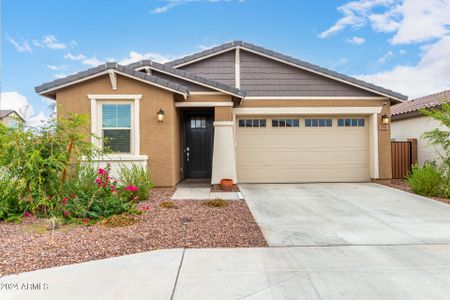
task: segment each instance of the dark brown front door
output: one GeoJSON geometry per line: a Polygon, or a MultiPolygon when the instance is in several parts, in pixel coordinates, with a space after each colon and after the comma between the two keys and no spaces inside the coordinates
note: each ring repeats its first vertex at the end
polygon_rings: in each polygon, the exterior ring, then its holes
{"type": "Polygon", "coordinates": [[[200,111],[196,112],[186,112],[184,118],[185,122],[184,126],[185,136],[184,155],[185,177],[188,178],[207,178],[211,177],[212,163],[213,133],[213,117],[211,112],[207,111],[200,111]]]}

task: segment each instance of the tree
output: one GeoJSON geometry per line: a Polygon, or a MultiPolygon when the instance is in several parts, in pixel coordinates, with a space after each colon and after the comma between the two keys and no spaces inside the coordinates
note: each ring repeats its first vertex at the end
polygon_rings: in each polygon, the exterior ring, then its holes
{"type": "Polygon", "coordinates": [[[438,151],[448,172],[450,165],[450,103],[446,103],[441,106],[441,108],[430,110],[423,109],[421,112],[439,122],[448,129],[446,130],[442,130],[438,128],[424,133],[423,136],[430,144],[438,146],[438,151]]]}

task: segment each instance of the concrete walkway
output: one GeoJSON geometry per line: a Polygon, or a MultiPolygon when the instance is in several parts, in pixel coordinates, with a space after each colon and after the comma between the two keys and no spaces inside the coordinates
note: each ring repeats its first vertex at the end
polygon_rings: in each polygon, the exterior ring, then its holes
{"type": "Polygon", "coordinates": [[[447,299],[450,292],[450,245],[402,245],[394,246],[293,247],[268,248],[184,249],[162,250],[79,264],[37,271],[4,277],[0,279],[0,284],[17,284],[19,290],[0,289],[0,299],[196,299],[378,299],[447,299]],[[23,284],[46,284],[46,290],[24,290],[23,284]]]}
{"type": "Polygon", "coordinates": [[[240,193],[232,192],[211,192],[211,184],[209,179],[188,179],[184,180],[177,185],[175,193],[171,197],[172,200],[207,200],[212,199],[235,200],[240,200],[240,193]]]}
{"type": "Polygon", "coordinates": [[[241,184],[240,188],[249,207],[270,246],[298,246],[357,245],[435,244],[450,243],[450,205],[439,202],[420,196],[376,184],[366,183],[332,183],[328,184],[241,184]]]}

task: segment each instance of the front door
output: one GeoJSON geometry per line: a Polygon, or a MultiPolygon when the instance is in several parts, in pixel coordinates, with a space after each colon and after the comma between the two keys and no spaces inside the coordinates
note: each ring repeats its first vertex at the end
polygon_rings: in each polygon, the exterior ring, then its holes
{"type": "Polygon", "coordinates": [[[185,112],[185,119],[184,128],[185,133],[184,154],[185,178],[207,178],[211,177],[212,163],[213,133],[213,118],[211,112],[203,111],[197,112],[185,112]]]}

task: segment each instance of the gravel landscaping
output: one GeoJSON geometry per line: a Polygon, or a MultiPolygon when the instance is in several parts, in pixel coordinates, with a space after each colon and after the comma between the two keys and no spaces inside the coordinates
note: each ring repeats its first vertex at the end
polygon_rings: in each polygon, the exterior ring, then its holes
{"type": "Polygon", "coordinates": [[[175,204],[176,208],[161,208],[159,203],[169,201],[174,189],[154,189],[150,199],[139,204],[144,214],[132,216],[135,220],[134,224],[127,226],[113,228],[99,224],[92,226],[72,225],[64,226],[53,231],[44,231],[43,221],[33,217],[25,218],[20,224],[0,222],[0,274],[8,274],[88,261],[164,248],[264,247],[268,246],[259,228],[244,201],[237,200],[227,201],[227,205],[223,207],[212,207],[205,205],[204,201],[192,200],[184,200],[170,201],[175,204]]]}
{"type": "MultiPolygon", "coordinates": [[[[402,190],[408,192],[413,193],[410,187],[409,187],[404,179],[393,179],[391,180],[377,180],[376,183],[377,183],[394,188],[402,190]]],[[[431,199],[442,202],[448,204],[450,204],[450,199],[441,197],[428,197],[431,199]]]]}

